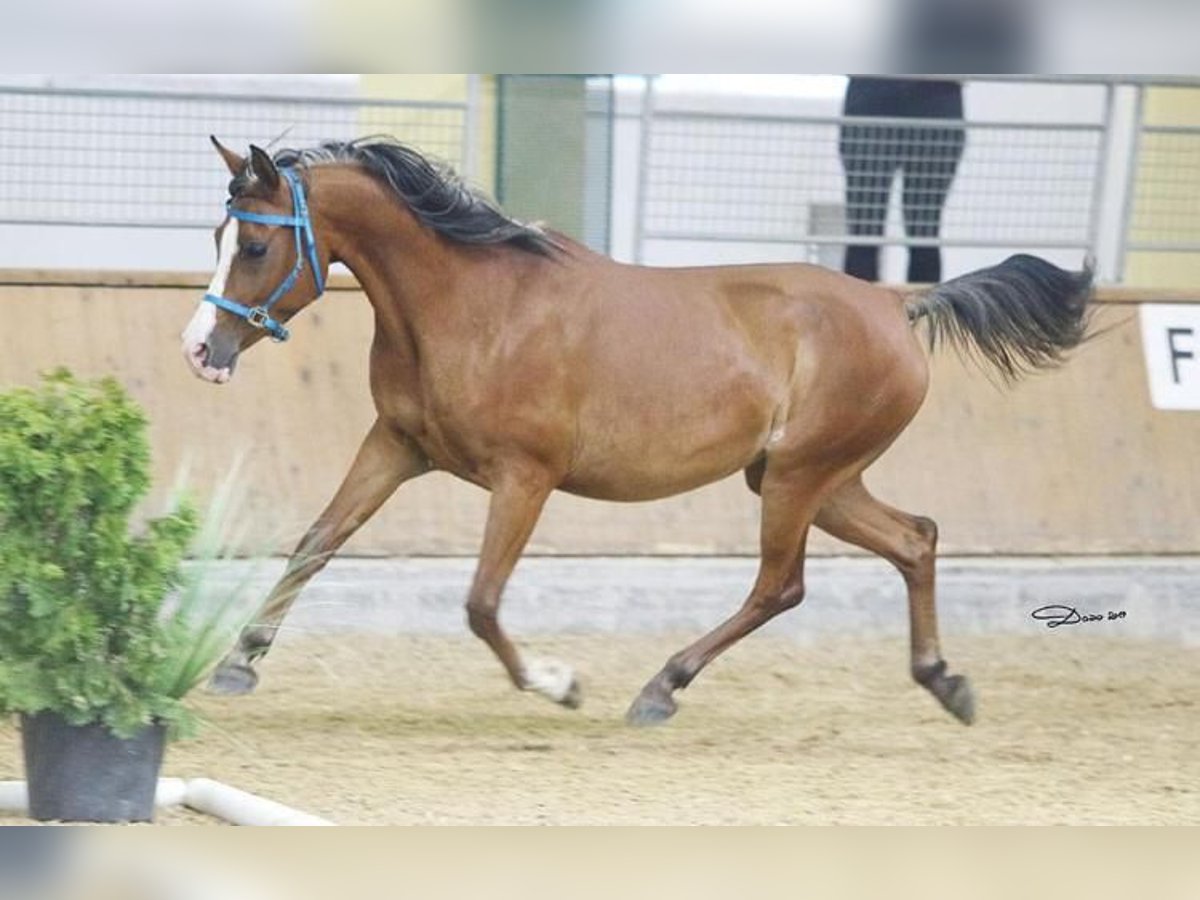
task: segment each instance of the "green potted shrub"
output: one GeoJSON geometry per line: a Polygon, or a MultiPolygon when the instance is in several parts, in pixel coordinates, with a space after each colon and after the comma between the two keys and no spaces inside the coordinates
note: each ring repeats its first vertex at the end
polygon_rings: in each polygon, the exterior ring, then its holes
{"type": "Polygon", "coordinates": [[[43,820],[86,821],[151,821],[165,741],[187,734],[195,725],[182,700],[221,657],[253,613],[243,583],[230,587],[210,584],[207,576],[217,555],[232,483],[228,481],[203,524],[191,504],[175,500],[166,514],[133,531],[131,517],[150,486],[147,422],[141,410],[112,378],[82,383],[62,369],[44,378],[40,386],[0,392],[0,713],[20,717],[32,817],[43,820]],[[184,554],[199,541],[199,561],[189,569],[183,565],[184,554]]]}

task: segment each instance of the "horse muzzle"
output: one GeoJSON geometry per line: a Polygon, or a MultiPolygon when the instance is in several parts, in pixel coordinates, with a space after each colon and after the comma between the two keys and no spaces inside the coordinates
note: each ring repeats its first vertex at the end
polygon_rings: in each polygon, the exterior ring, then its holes
{"type": "Polygon", "coordinates": [[[214,348],[210,343],[185,341],[182,348],[184,356],[194,374],[203,380],[216,384],[224,384],[230,380],[236,367],[238,354],[236,350],[221,352],[220,347],[214,348]]]}

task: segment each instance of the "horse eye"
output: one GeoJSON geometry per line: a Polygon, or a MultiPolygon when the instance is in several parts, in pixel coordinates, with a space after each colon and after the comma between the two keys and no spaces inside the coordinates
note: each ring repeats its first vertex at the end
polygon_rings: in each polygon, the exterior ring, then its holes
{"type": "Polygon", "coordinates": [[[250,242],[242,246],[240,253],[244,256],[250,258],[261,258],[267,253],[267,244],[259,242],[250,242]]]}

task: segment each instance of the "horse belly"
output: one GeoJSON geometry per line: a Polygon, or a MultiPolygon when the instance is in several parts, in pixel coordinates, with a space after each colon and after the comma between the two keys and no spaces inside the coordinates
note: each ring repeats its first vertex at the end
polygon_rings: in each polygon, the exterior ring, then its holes
{"type": "Polygon", "coordinates": [[[666,471],[660,472],[645,470],[628,473],[618,471],[604,472],[573,473],[570,478],[559,485],[559,490],[576,495],[592,499],[621,502],[639,502],[656,500],[678,495],[715,482],[740,470],[744,466],[736,466],[727,470],[714,469],[706,473],[683,473],[666,471]]]}
{"type": "Polygon", "coordinates": [[[704,410],[690,416],[675,409],[656,423],[653,411],[641,406],[606,424],[596,423],[590,430],[585,419],[580,424],[579,452],[568,478],[559,486],[562,490],[591,498],[624,501],[653,500],[682,493],[722,479],[750,465],[759,456],[769,434],[771,413],[766,403],[716,411],[704,410]]]}

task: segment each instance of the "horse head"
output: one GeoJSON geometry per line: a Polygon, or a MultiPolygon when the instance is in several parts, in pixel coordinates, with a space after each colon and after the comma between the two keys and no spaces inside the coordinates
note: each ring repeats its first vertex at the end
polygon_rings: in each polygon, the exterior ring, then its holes
{"type": "Polygon", "coordinates": [[[252,144],[248,158],[227,149],[214,136],[213,143],[231,173],[226,218],[216,230],[217,265],[209,288],[182,336],[184,355],[196,376],[214,383],[225,383],[231,378],[240,354],[265,336],[286,341],[288,334],[284,324],[321,295],[327,263],[319,254],[308,208],[304,181],[297,170],[278,167],[268,153],[252,144]]]}

